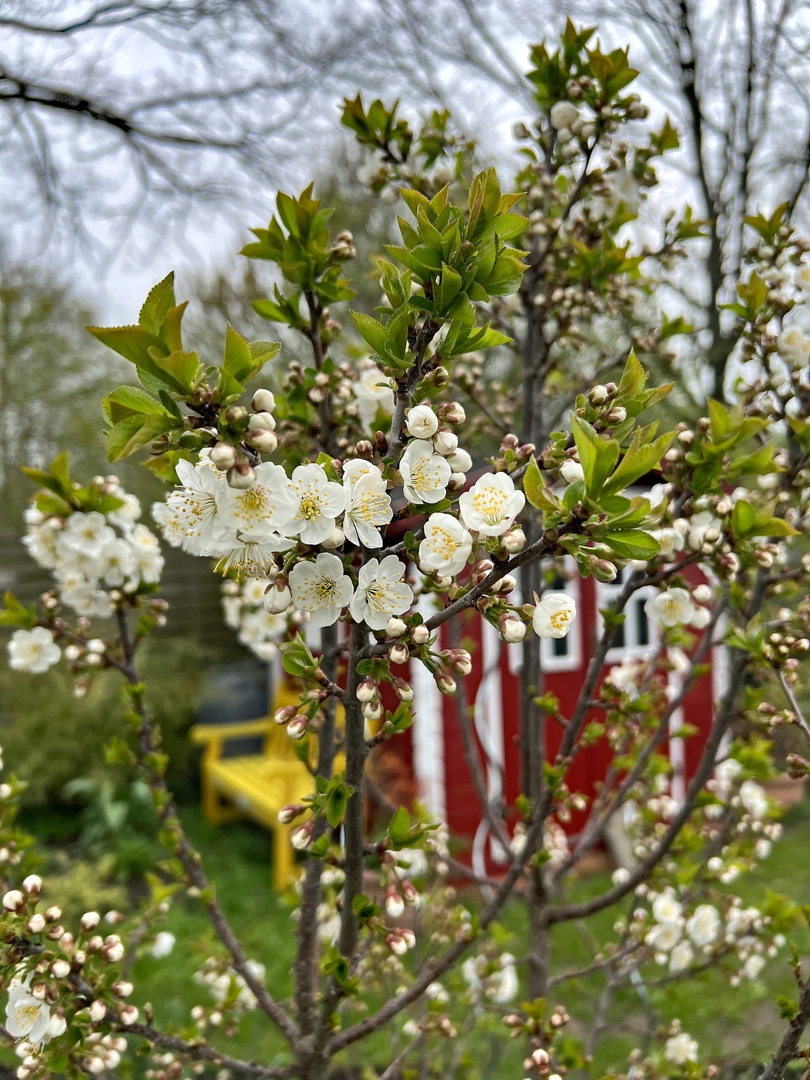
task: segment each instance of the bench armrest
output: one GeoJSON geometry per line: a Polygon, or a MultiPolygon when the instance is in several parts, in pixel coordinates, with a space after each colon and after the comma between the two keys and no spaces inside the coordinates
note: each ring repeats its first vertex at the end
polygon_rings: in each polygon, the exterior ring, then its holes
{"type": "Polygon", "coordinates": [[[229,724],[198,724],[191,727],[188,735],[193,743],[202,744],[242,737],[266,734],[274,722],[270,716],[263,718],[229,724]]]}

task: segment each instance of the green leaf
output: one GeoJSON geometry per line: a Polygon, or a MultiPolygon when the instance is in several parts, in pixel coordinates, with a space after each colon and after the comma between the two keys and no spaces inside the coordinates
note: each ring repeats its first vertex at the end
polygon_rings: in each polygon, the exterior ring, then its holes
{"type": "Polygon", "coordinates": [[[350,311],[356,328],[361,336],[374,351],[380,355],[385,356],[385,352],[388,336],[386,329],[382,324],[370,316],[358,312],[350,311]]]}
{"type": "Polygon", "coordinates": [[[174,307],[176,302],[173,289],[173,281],[174,275],[171,271],[165,278],[151,289],[141,309],[139,316],[139,326],[155,336],[160,336],[168,311],[174,307]]]}
{"type": "Polygon", "coordinates": [[[104,399],[103,405],[109,421],[114,424],[124,418],[133,414],[152,415],[160,415],[166,413],[164,407],[150,394],[138,387],[130,386],[120,386],[109,393],[104,399]]]}
{"type": "Polygon", "coordinates": [[[611,495],[620,492],[650,471],[658,467],[672,440],[674,434],[666,433],[645,446],[641,446],[641,432],[637,429],[633,441],[610,478],[601,490],[604,495],[611,495]]]}
{"type": "Polygon", "coordinates": [[[615,439],[602,440],[590,425],[572,413],[573,434],[585,476],[585,489],[590,498],[596,498],[605,482],[612,472],[618,459],[620,448],[618,443],[615,439]]]}
{"type": "Polygon", "coordinates": [[[121,460],[176,426],[177,421],[162,410],[160,415],[131,414],[116,423],[108,433],[106,441],[106,451],[109,462],[115,462],[121,460]]]}
{"type": "Polygon", "coordinates": [[[329,797],[327,805],[327,818],[330,824],[333,828],[337,828],[342,822],[346,808],[347,802],[347,797],[345,789],[342,786],[333,791],[329,797]]]}
{"type": "Polygon", "coordinates": [[[627,530],[625,531],[608,531],[604,537],[604,541],[620,558],[649,560],[659,553],[660,548],[657,541],[648,533],[641,530],[627,530]]]}
{"type": "Polygon", "coordinates": [[[543,499],[542,494],[545,486],[536,459],[533,454],[528,463],[523,479],[523,489],[527,499],[532,506],[539,509],[543,509],[543,499]]]}

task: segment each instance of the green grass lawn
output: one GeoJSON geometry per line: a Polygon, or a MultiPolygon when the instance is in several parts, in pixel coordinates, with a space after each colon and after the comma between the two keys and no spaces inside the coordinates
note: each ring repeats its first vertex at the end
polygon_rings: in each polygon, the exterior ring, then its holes
{"type": "MultiPolygon", "coordinates": [[[[295,927],[289,902],[271,892],[271,840],[269,834],[249,824],[237,823],[212,829],[203,822],[196,804],[185,804],[181,812],[191,840],[203,853],[209,877],[217,883],[217,898],[244,944],[248,956],[265,964],[267,985],[282,1001],[289,995],[291,966],[295,947],[295,927]]],[[[748,1075],[754,1063],[769,1055],[784,1029],[773,995],[794,993],[784,955],[768,962],[760,979],[732,989],[723,973],[714,970],[684,983],[649,989],[649,1009],[662,1025],[677,1017],[699,1042],[704,1060],[722,1065],[725,1076],[748,1075]]],[[[181,897],[173,903],[164,928],[176,934],[177,943],[171,957],[160,961],[142,954],[132,967],[136,1004],[152,1003],[156,1024],[162,1028],[186,1026],[192,1005],[208,999],[206,990],[193,982],[192,974],[216,945],[201,905],[181,897]]],[[[782,892],[802,903],[810,894],[810,808],[805,804],[785,818],[785,836],[755,872],[735,883],[746,904],[762,905],[766,889],[782,892]]],[[[522,1044],[508,1039],[496,1016],[465,1017],[462,1009],[453,1007],[451,994],[450,1012],[456,1025],[473,1029],[457,1080],[492,1080],[521,1076],[522,1044]]],[[[587,1075],[595,1078],[626,1069],[628,1052],[639,1043],[648,1015],[636,990],[619,991],[608,1014],[608,1025],[587,1075]]],[[[586,966],[594,958],[592,941],[609,941],[615,914],[607,912],[588,922],[587,934],[574,925],[558,926],[553,943],[553,971],[561,972],[586,966]]],[[[282,1042],[261,1012],[248,1014],[227,1049],[237,1055],[273,1064],[287,1061],[282,1042]]],[[[605,981],[596,974],[571,986],[560,984],[550,1004],[564,1003],[572,1015],[571,1036],[585,1035],[605,981]]],[[[392,1033],[385,1032],[351,1049],[345,1063],[362,1070],[346,1074],[366,1080],[376,1077],[392,1057],[392,1033]]],[[[502,922],[504,948],[520,956],[525,924],[523,908],[517,901],[505,910],[502,922]]],[[[579,898],[603,891],[609,881],[605,875],[595,875],[573,885],[573,894],[579,898]]],[[[803,929],[792,936],[802,956],[810,956],[810,933],[803,929]]]]}

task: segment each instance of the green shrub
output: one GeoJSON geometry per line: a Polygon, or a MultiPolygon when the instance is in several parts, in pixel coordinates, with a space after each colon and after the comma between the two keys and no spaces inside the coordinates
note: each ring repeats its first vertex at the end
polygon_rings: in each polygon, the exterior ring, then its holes
{"type": "MultiPolygon", "coordinates": [[[[76,699],[72,691],[73,680],[63,663],[42,675],[28,675],[0,666],[0,739],[6,768],[28,784],[23,797],[23,808],[42,808],[64,800],[62,792],[69,780],[99,774],[104,761],[104,748],[113,736],[127,738],[119,673],[113,671],[99,672],[85,698],[76,699]]],[[[203,661],[198,645],[186,639],[165,637],[145,643],[141,657],[146,686],[160,689],[147,702],[161,728],[165,750],[170,756],[169,784],[183,786],[189,782],[193,751],[187,742],[187,729],[193,721],[204,678],[203,661]]]]}

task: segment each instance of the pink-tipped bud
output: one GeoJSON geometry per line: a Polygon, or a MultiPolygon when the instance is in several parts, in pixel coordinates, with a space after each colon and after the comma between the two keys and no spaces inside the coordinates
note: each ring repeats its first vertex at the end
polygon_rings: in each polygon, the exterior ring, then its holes
{"type": "Polygon", "coordinates": [[[402,956],[406,954],[408,950],[408,946],[402,936],[397,933],[391,933],[386,936],[386,943],[392,952],[398,956],[402,956]]]}
{"type": "Polygon", "coordinates": [[[437,687],[442,694],[451,695],[456,693],[457,685],[454,679],[446,672],[440,672],[435,678],[437,687]]]}
{"type": "Polygon", "coordinates": [[[246,461],[239,462],[227,471],[227,481],[230,487],[239,490],[246,490],[250,488],[255,484],[256,478],[255,470],[246,461]]]}
{"type": "Polygon", "coordinates": [[[275,408],[275,398],[273,393],[269,390],[261,388],[254,393],[251,403],[251,407],[258,413],[266,412],[271,414],[275,408]]]}
{"type": "Polygon", "coordinates": [[[455,402],[438,405],[438,412],[439,418],[443,421],[450,424],[456,425],[464,423],[466,419],[466,412],[460,403],[455,402]]]}
{"type": "Polygon", "coordinates": [[[417,904],[420,899],[420,894],[413,884],[409,881],[405,880],[400,885],[400,891],[406,905],[412,906],[417,904]]]}
{"type": "Polygon", "coordinates": [[[312,842],[314,827],[313,821],[307,821],[293,830],[290,837],[293,847],[299,850],[304,850],[309,847],[312,842]]]}
{"type": "Polygon", "coordinates": [[[27,924],[27,928],[29,932],[37,934],[43,932],[47,924],[43,915],[35,912],[29,919],[27,924]]]}
{"type": "Polygon", "coordinates": [[[398,699],[406,703],[410,703],[414,698],[414,691],[412,685],[402,678],[398,677],[394,679],[393,686],[394,691],[398,699]]]}
{"type": "Polygon", "coordinates": [[[520,441],[515,435],[510,433],[503,438],[500,448],[502,452],[509,450],[517,450],[520,445],[520,441]]]}
{"type": "Polygon", "coordinates": [[[274,722],[280,726],[287,725],[293,718],[296,714],[297,711],[295,706],[286,706],[275,711],[274,716],[274,722]]]}
{"type": "Polygon", "coordinates": [[[87,931],[92,931],[96,929],[100,922],[100,917],[99,912],[91,911],[83,914],[80,921],[81,929],[87,931]]]}
{"type": "Polygon", "coordinates": [[[292,823],[293,820],[303,812],[307,808],[302,804],[299,803],[295,804],[288,804],[282,807],[278,813],[278,822],[285,825],[292,823]]]}
{"type": "Polygon", "coordinates": [[[492,570],[494,566],[493,562],[488,559],[480,559],[474,566],[470,576],[472,584],[476,585],[483,581],[492,570]]]}
{"type": "Polygon", "coordinates": [[[57,959],[51,966],[51,972],[54,977],[60,979],[66,978],[69,974],[72,966],[65,960],[57,959]]]}
{"type": "Polygon", "coordinates": [[[508,532],[501,537],[501,545],[505,552],[509,554],[515,554],[522,550],[526,544],[526,536],[522,529],[515,529],[508,532]]]}
{"type": "Polygon", "coordinates": [[[251,431],[247,437],[248,444],[261,454],[271,454],[277,449],[278,443],[278,439],[274,431],[263,429],[251,431]]]}
{"type": "Polygon", "coordinates": [[[25,894],[30,895],[37,896],[41,893],[43,885],[42,879],[38,875],[32,874],[23,879],[22,890],[25,894]]]}
{"type": "Polygon", "coordinates": [[[362,681],[358,686],[356,690],[356,697],[362,703],[367,703],[376,700],[379,694],[379,686],[375,679],[367,678],[362,681]]]}
{"type": "Polygon", "coordinates": [[[107,1010],[105,1005],[101,1000],[96,1000],[91,1003],[89,1010],[90,1018],[93,1023],[98,1023],[105,1019],[107,1010]]]}
{"type": "Polygon", "coordinates": [[[373,722],[381,718],[384,712],[384,708],[381,701],[378,699],[372,702],[367,702],[362,705],[362,713],[364,718],[369,722],[373,722]]]}
{"type": "Polygon", "coordinates": [[[124,980],[119,980],[112,984],[111,989],[112,993],[118,997],[125,998],[131,996],[134,988],[132,983],[124,980]]]}
{"type": "Polygon", "coordinates": [[[297,714],[289,723],[286,729],[289,736],[295,740],[301,740],[306,734],[309,722],[309,718],[304,714],[297,714]]]}
{"type": "Polygon", "coordinates": [[[456,673],[463,676],[469,675],[472,669],[472,661],[469,652],[463,649],[445,650],[442,655],[450,669],[456,673]]]}
{"type": "Polygon", "coordinates": [[[248,432],[265,431],[274,432],[276,425],[275,418],[268,411],[260,411],[251,416],[248,423],[248,432]]]}
{"type": "Polygon", "coordinates": [[[6,910],[14,912],[22,910],[25,906],[26,902],[24,895],[18,890],[12,890],[5,893],[2,900],[3,906],[6,910]]]}
{"type": "Polygon", "coordinates": [[[389,650],[389,659],[391,663],[398,665],[403,665],[409,660],[409,651],[407,645],[400,643],[395,643],[389,650]]]}
{"type": "Polygon", "coordinates": [[[128,1004],[122,1006],[119,1011],[119,1017],[122,1025],[127,1026],[135,1023],[138,1019],[139,1013],[137,1007],[128,1004]]]}
{"type": "Polygon", "coordinates": [[[50,923],[57,922],[62,916],[62,910],[57,906],[51,906],[44,912],[46,921],[50,923]]]}
{"type": "Polygon", "coordinates": [[[385,899],[385,909],[388,916],[394,919],[398,919],[403,913],[405,909],[405,904],[403,899],[395,887],[390,887],[387,891],[385,899]]]}
{"type": "Polygon", "coordinates": [[[221,471],[226,472],[236,465],[237,455],[235,448],[229,444],[222,442],[218,442],[212,447],[209,457],[212,464],[221,471]]]}

